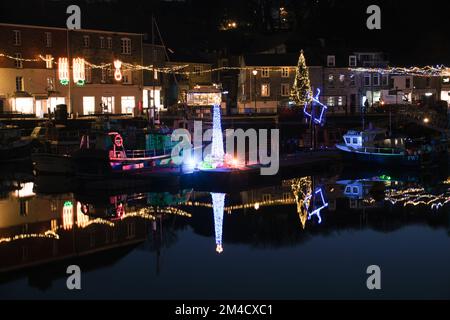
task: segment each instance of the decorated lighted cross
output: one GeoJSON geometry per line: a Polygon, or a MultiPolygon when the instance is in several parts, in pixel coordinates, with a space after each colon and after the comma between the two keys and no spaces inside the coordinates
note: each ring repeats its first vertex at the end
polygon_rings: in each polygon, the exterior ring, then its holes
{"type": "Polygon", "coordinates": [[[321,93],[320,89],[317,89],[317,94],[311,98],[311,102],[306,102],[304,108],[304,112],[305,116],[311,120],[311,122],[317,125],[324,125],[325,123],[325,119],[326,113],[328,109],[328,106],[320,102],[320,93],[321,93]]]}

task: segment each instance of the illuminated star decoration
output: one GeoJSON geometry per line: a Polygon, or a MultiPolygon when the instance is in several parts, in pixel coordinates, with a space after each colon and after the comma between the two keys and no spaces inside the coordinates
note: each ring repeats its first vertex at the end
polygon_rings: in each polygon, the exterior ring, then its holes
{"type": "Polygon", "coordinates": [[[314,194],[311,194],[307,196],[304,202],[305,203],[305,207],[308,213],[308,220],[311,220],[312,216],[316,215],[318,219],[318,223],[322,224],[321,211],[329,206],[329,204],[325,199],[323,188],[320,187],[315,190],[314,194]],[[316,204],[319,200],[321,204],[318,208],[314,209],[314,204],[316,204]],[[309,213],[310,210],[314,210],[310,212],[309,213]]]}
{"type": "Polygon", "coordinates": [[[315,97],[312,97],[311,102],[311,103],[305,103],[304,109],[304,113],[307,118],[311,119],[312,122],[318,125],[324,125],[325,121],[325,116],[328,109],[328,106],[327,106],[320,102],[320,96],[321,92],[320,89],[317,89],[317,93],[315,97]],[[312,111],[308,112],[308,106],[311,104],[311,110],[312,111]],[[319,112],[316,112],[315,108],[320,108],[319,112]],[[317,117],[317,114],[319,114],[319,117],[317,117]]]}

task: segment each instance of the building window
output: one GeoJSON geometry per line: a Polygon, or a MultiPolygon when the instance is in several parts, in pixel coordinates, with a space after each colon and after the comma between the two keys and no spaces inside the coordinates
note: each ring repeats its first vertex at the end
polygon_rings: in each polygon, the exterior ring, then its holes
{"type": "Polygon", "coordinates": [[[428,89],[431,85],[431,80],[428,76],[426,79],[426,86],[428,89]]]}
{"type": "Polygon", "coordinates": [[[331,86],[334,85],[334,76],[333,74],[329,74],[328,79],[329,86],[330,84],[331,86]]]}
{"type": "Polygon", "coordinates": [[[380,86],[380,76],[379,74],[375,74],[373,77],[373,85],[376,86],[380,86]]]}
{"type": "Polygon", "coordinates": [[[156,70],[154,70],[154,80],[158,80],[158,71],[156,70]]]}
{"type": "Polygon", "coordinates": [[[349,66],[352,67],[356,67],[357,65],[357,57],[355,56],[349,56],[349,66]]]}
{"type": "Polygon", "coordinates": [[[410,78],[406,78],[405,81],[405,88],[409,89],[411,86],[411,80],[410,78]]]}
{"type": "Polygon", "coordinates": [[[15,56],[16,60],[15,61],[15,67],[19,69],[22,69],[23,67],[23,62],[22,58],[23,58],[21,53],[16,53],[15,56]]]}
{"type": "Polygon", "coordinates": [[[14,46],[21,46],[22,44],[21,31],[17,30],[14,30],[13,33],[13,42],[14,46]]]}
{"type": "Polygon", "coordinates": [[[83,37],[83,47],[86,48],[90,48],[90,36],[86,35],[84,36],[83,37]]]}
{"type": "Polygon", "coordinates": [[[113,45],[113,41],[112,37],[108,37],[107,40],[107,47],[108,49],[112,49],[113,45]]]}
{"type": "Polygon", "coordinates": [[[328,97],[327,100],[327,105],[331,107],[335,106],[335,98],[333,97],[328,97]]]}
{"type": "Polygon", "coordinates": [[[330,67],[335,67],[336,63],[335,65],[335,56],[333,55],[329,55],[327,58],[327,66],[330,67]]]}
{"type": "Polygon", "coordinates": [[[126,38],[122,38],[121,41],[121,53],[123,54],[127,54],[127,55],[131,54],[131,48],[132,44],[131,39],[126,38]]]}
{"type": "Polygon", "coordinates": [[[55,85],[54,87],[55,79],[52,77],[48,77],[47,80],[47,91],[55,91],[55,85]]]}
{"type": "Polygon", "coordinates": [[[371,86],[371,76],[370,74],[366,74],[365,76],[364,74],[364,84],[366,87],[371,86]]]}
{"type": "Polygon", "coordinates": [[[83,115],[88,115],[95,114],[95,97],[91,96],[93,97],[83,97],[83,115]]]}
{"type": "Polygon", "coordinates": [[[52,55],[47,54],[45,57],[46,67],[48,69],[52,69],[53,67],[53,59],[52,55]]]}
{"type": "Polygon", "coordinates": [[[92,81],[92,68],[88,65],[86,63],[85,68],[85,83],[91,83],[92,81]]]}
{"type": "Polygon", "coordinates": [[[282,77],[285,78],[289,78],[289,68],[282,68],[282,77]]]}
{"type": "Polygon", "coordinates": [[[340,75],[339,78],[340,83],[343,84],[344,84],[345,80],[345,75],[340,75]]]}
{"type": "Polygon", "coordinates": [[[270,85],[268,84],[262,84],[261,87],[261,96],[264,97],[269,97],[270,95],[270,85]]]}
{"type": "Polygon", "coordinates": [[[261,73],[261,77],[264,78],[269,78],[270,74],[269,69],[267,68],[263,68],[261,73]]]}
{"type": "Polygon", "coordinates": [[[25,91],[24,90],[24,84],[23,77],[19,76],[17,77],[16,78],[16,82],[15,80],[16,86],[16,91],[19,92],[25,91]]]}
{"type": "Polygon", "coordinates": [[[131,70],[128,70],[123,72],[123,84],[127,85],[131,85],[132,83],[132,74],[131,70]]]}
{"type": "Polygon", "coordinates": [[[194,66],[194,73],[198,75],[200,75],[201,71],[202,73],[203,68],[200,66],[194,66]]]}
{"type": "Polygon", "coordinates": [[[388,86],[389,84],[389,77],[387,75],[383,75],[382,78],[382,85],[384,86],[388,86]]]}
{"type": "Polygon", "coordinates": [[[52,33],[50,32],[46,32],[45,35],[45,43],[47,48],[51,48],[52,46],[52,33]]]}
{"type": "Polygon", "coordinates": [[[339,96],[338,99],[338,106],[343,106],[344,104],[344,97],[343,96],[339,96]]]}
{"type": "Polygon", "coordinates": [[[262,197],[262,201],[266,203],[271,201],[271,194],[263,194],[262,197]]]}
{"type": "Polygon", "coordinates": [[[281,94],[284,98],[285,97],[290,95],[290,85],[285,83],[281,84],[281,94]]]}
{"type": "Polygon", "coordinates": [[[241,87],[241,95],[244,100],[245,94],[245,84],[242,84],[241,87]]]}
{"type": "Polygon", "coordinates": [[[105,38],[104,37],[100,37],[100,47],[101,49],[105,49],[105,38]]]}
{"type": "Polygon", "coordinates": [[[106,68],[102,68],[101,71],[101,81],[102,83],[106,83],[108,78],[108,70],[106,68]]]}
{"type": "Polygon", "coordinates": [[[109,97],[102,97],[102,112],[105,113],[114,113],[115,97],[109,97]]]}
{"type": "Polygon", "coordinates": [[[133,96],[129,96],[127,97],[125,96],[121,98],[121,105],[122,111],[121,109],[122,114],[133,114],[133,112],[135,108],[135,97],[133,96]]]}
{"type": "Polygon", "coordinates": [[[350,77],[350,86],[356,86],[356,79],[354,74],[351,74],[350,77]]]}

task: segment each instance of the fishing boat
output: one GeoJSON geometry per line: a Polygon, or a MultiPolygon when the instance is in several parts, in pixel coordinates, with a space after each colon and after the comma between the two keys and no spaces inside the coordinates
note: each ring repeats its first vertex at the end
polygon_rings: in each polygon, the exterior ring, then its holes
{"type": "Polygon", "coordinates": [[[344,142],[336,145],[346,160],[351,161],[352,164],[360,163],[399,167],[420,167],[439,162],[447,158],[447,144],[445,139],[413,139],[405,137],[388,138],[386,130],[373,128],[362,131],[349,130],[343,137],[344,142]]]}
{"type": "Polygon", "coordinates": [[[51,121],[48,121],[36,127],[31,134],[31,139],[35,142],[34,145],[36,146],[31,158],[36,172],[42,174],[69,175],[74,174],[74,168],[71,157],[72,153],[80,147],[80,138],[81,132],[77,129],[72,129],[68,128],[64,125],[56,124],[51,121]]]}
{"type": "Polygon", "coordinates": [[[8,162],[26,159],[30,157],[31,153],[32,140],[22,137],[21,131],[17,126],[13,126],[5,125],[0,123],[0,162],[8,162]]]}

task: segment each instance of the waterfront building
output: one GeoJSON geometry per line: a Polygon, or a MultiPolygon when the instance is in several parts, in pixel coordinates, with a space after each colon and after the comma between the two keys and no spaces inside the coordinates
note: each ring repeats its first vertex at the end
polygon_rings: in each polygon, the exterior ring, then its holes
{"type": "Polygon", "coordinates": [[[127,65],[141,65],[143,61],[143,34],[92,30],[70,30],[59,28],[24,25],[0,24],[0,41],[2,45],[0,61],[0,113],[31,115],[42,117],[54,112],[57,105],[63,104],[67,105],[69,113],[76,117],[105,113],[130,115],[136,113],[136,107],[143,103],[143,71],[136,68],[126,68],[127,65]],[[72,74],[72,61],[76,58],[84,59],[84,70],[79,70],[83,75],[83,81],[75,85],[72,74]],[[60,80],[60,72],[58,63],[60,58],[67,58],[69,83],[60,80]],[[115,77],[115,68],[114,63],[117,59],[122,62],[122,75],[119,79],[115,77]]]}

